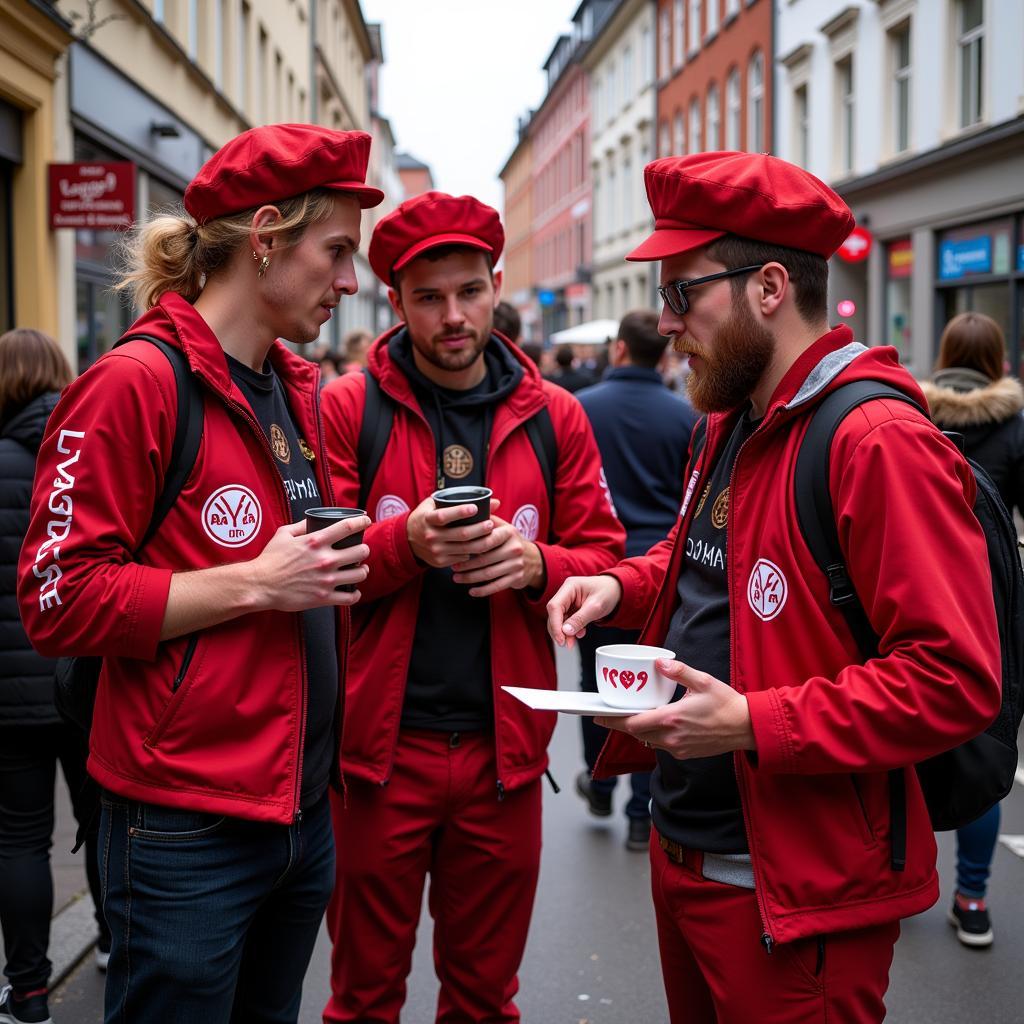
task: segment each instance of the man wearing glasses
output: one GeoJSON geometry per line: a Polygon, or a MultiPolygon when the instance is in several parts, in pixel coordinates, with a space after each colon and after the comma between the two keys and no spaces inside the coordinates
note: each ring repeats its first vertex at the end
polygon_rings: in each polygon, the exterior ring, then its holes
{"type": "Polygon", "coordinates": [[[667,540],[598,577],[568,579],[549,603],[549,630],[556,643],[572,645],[590,623],[645,628],[640,641],[674,650],[677,659],[658,663],[686,696],[652,712],[596,721],[615,730],[596,765],[597,776],[655,768],[652,780],[652,889],[671,1021],[693,1024],[758,1020],[759,1024],[880,1021],[899,920],[930,907],[938,897],[934,840],[916,773],[897,772],[905,785],[906,862],[900,862],[896,801],[890,806],[889,775],[978,734],[999,710],[999,646],[983,536],[972,512],[975,482],[959,453],[912,404],[893,399],[872,398],[843,418],[831,442],[830,490],[849,575],[879,642],[879,655],[865,662],[796,523],[792,470],[810,415],[824,396],[852,379],[882,380],[924,406],[923,396],[891,348],[864,348],[844,325],[830,330],[826,319],[827,261],[853,228],[853,215],[840,197],[806,171],[765,154],[706,153],[658,160],[644,170],[656,230],[628,258],[661,262],[662,331],[690,358],[689,395],[706,419],[695,431],[680,518],[667,540]]]}

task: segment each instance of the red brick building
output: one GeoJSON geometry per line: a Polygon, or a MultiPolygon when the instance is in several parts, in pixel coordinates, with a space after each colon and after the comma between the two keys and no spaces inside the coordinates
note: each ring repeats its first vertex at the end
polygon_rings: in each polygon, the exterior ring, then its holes
{"type": "Polygon", "coordinates": [[[715,150],[770,151],[772,144],[772,0],[658,0],[657,33],[658,114],[657,151],[660,156],[715,150]]]}

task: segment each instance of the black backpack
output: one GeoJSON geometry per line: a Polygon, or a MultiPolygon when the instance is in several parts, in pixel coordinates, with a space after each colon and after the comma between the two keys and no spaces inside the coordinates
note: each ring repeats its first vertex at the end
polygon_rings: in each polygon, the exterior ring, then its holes
{"type": "MultiPolygon", "coordinates": [[[[357,463],[360,475],[359,508],[365,509],[371,487],[388,444],[394,418],[394,401],[381,390],[378,380],[365,367],[362,371],[366,384],[366,398],[357,449],[357,463]]],[[[549,411],[546,404],[524,424],[543,476],[552,517],[554,508],[555,468],[557,464],[557,444],[549,411]]]]}
{"type": "MultiPolygon", "coordinates": [[[[175,433],[170,459],[165,475],[163,489],[156,502],[150,523],[136,550],[136,555],[149,542],[176,501],[197,458],[203,430],[203,403],[200,385],[191,372],[186,357],[179,349],[153,336],[138,334],[124,337],[118,344],[133,340],[145,340],[160,348],[174,369],[177,394],[177,413],[175,433]]],[[[89,738],[102,658],[98,656],[58,658],[55,673],[55,703],[59,716],[89,738]]]]}
{"type": "MultiPolygon", "coordinates": [[[[1017,732],[1024,714],[1024,682],[1021,659],[1024,648],[1024,582],[1015,527],[994,483],[981,466],[967,459],[978,483],[974,511],[986,538],[999,631],[1002,665],[1002,695],[1000,711],[990,726],[977,737],[915,765],[934,830],[955,830],[977,819],[1011,790],[1017,766],[1017,732]]],[[[903,392],[875,380],[857,380],[841,386],[827,396],[814,410],[797,457],[793,484],[800,531],[829,584],[829,601],[841,611],[866,661],[878,655],[878,641],[851,582],[840,547],[829,485],[830,445],[840,423],[851,410],[872,399],[889,398],[908,403],[928,417],[928,413],[903,392]]],[[[906,794],[904,768],[889,772],[891,860],[894,870],[903,870],[906,862],[906,794]]],[[[703,426],[698,443],[703,444],[703,426]]]]}

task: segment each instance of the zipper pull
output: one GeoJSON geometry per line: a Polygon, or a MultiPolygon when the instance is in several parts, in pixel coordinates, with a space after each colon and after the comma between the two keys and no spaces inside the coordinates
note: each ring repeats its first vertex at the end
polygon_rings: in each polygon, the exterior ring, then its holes
{"type": "Polygon", "coordinates": [[[770,935],[766,932],[761,935],[761,943],[764,947],[766,952],[769,956],[773,954],[774,941],[770,935]]]}
{"type": "Polygon", "coordinates": [[[505,788],[503,783],[501,780],[497,780],[497,785],[498,801],[501,802],[504,800],[505,794],[505,788]]]}

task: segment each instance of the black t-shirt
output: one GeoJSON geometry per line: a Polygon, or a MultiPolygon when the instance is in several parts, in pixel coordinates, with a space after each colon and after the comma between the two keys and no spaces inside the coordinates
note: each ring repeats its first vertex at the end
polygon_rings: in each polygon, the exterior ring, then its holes
{"type": "MultiPolygon", "coordinates": [[[[428,568],[424,574],[401,718],[401,727],[455,732],[493,729],[493,693],[490,648],[490,600],[469,596],[470,585],[455,583],[452,568],[428,568]]],[[[417,370],[412,357],[408,332],[402,331],[389,344],[389,354],[408,378],[435,439],[439,486],[484,486],[486,477],[486,458],[495,408],[514,389],[522,376],[522,368],[493,339],[485,351],[485,378],[473,388],[455,391],[433,384],[417,370]]]]}
{"type": "MultiPolygon", "coordinates": [[[[725,682],[730,682],[730,616],[726,562],[730,479],[736,455],[758,424],[743,414],[714,467],[709,480],[698,500],[685,542],[686,548],[678,583],[679,604],[673,616],[664,643],[682,661],[725,682]]],[[[658,765],[651,779],[652,819],[660,834],[685,846],[711,853],[747,853],[748,849],[732,753],[680,761],[659,750],[658,765]]]]}
{"type": "MultiPolygon", "coordinates": [[[[336,611],[332,605],[301,612],[308,684],[307,713],[300,804],[305,808],[314,804],[324,793],[329,783],[332,764],[337,750],[338,669],[336,639],[336,611]]],[[[301,438],[288,406],[283,386],[268,362],[260,373],[228,356],[231,376],[249,403],[269,443],[289,498],[293,522],[303,520],[307,509],[323,505],[312,463],[303,453],[309,449],[301,438]]]]}

